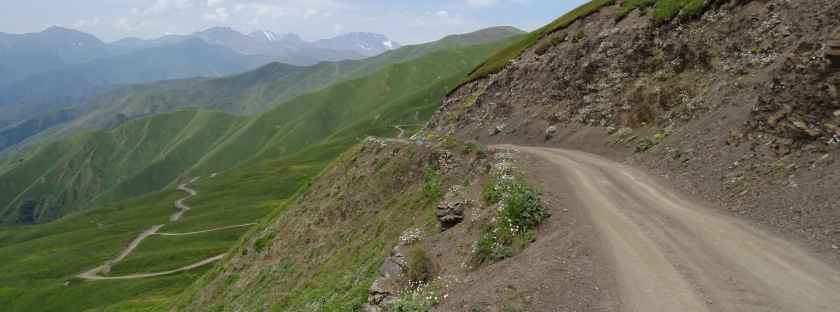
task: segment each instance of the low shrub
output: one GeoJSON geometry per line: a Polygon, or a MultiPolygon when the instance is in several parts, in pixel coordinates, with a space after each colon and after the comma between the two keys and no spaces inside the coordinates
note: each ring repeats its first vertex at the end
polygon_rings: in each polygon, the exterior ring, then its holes
{"type": "Polygon", "coordinates": [[[487,204],[492,205],[497,203],[501,200],[501,196],[502,192],[500,182],[498,177],[494,177],[486,183],[482,190],[482,198],[487,204]]]}
{"type": "Polygon", "coordinates": [[[412,248],[406,253],[406,277],[411,284],[420,284],[429,281],[432,276],[433,270],[433,264],[432,260],[428,255],[425,249],[419,246],[412,248]]]}
{"type": "Polygon", "coordinates": [[[256,240],[257,241],[253,244],[255,249],[258,253],[263,251],[268,247],[270,246],[273,241],[275,237],[275,233],[271,233],[269,234],[264,236],[256,240]]]}
{"type": "Polygon", "coordinates": [[[484,229],[474,246],[473,255],[475,264],[484,264],[496,262],[512,256],[526,247],[535,237],[534,231],[539,224],[549,216],[537,192],[525,183],[506,175],[498,175],[485,185],[482,196],[489,205],[501,202],[495,223],[484,229]]]}

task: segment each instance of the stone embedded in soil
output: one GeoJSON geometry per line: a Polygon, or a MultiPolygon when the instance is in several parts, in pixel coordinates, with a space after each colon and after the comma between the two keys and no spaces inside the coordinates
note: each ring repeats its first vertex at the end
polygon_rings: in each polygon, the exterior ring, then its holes
{"type": "Polygon", "coordinates": [[[462,222],[464,218],[464,211],[467,203],[462,194],[459,188],[455,188],[449,191],[445,196],[443,201],[437,207],[436,215],[443,231],[447,230],[462,222]]]}
{"type": "Polygon", "coordinates": [[[368,303],[363,310],[371,312],[381,311],[381,307],[396,299],[399,290],[397,281],[402,277],[402,272],[404,271],[405,263],[404,257],[398,251],[394,251],[391,256],[386,258],[380,270],[380,274],[379,278],[375,280],[369,289],[368,294],[368,303]]]}
{"type": "Polygon", "coordinates": [[[833,36],[827,43],[827,47],[826,58],[828,58],[834,68],[840,68],[840,31],[837,31],[833,36]]]}
{"type": "Polygon", "coordinates": [[[548,140],[552,139],[558,132],[558,128],[555,126],[549,126],[545,131],[545,139],[548,140]]]}
{"type": "Polygon", "coordinates": [[[503,132],[506,127],[506,124],[500,124],[502,125],[498,125],[491,130],[490,134],[491,136],[496,135],[497,135],[503,132]]]}
{"type": "Polygon", "coordinates": [[[403,265],[401,262],[401,260],[394,257],[388,257],[384,262],[381,269],[380,273],[382,277],[389,278],[395,277],[397,278],[401,276],[403,269],[403,265]]]}

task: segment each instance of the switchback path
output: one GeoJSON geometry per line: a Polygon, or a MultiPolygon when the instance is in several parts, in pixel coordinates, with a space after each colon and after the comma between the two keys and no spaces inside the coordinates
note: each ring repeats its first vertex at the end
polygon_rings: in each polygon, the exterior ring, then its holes
{"type": "MultiPolygon", "coordinates": [[[[106,262],[102,265],[90,270],[77,275],[77,277],[85,280],[121,280],[147,278],[169,275],[191,270],[210,264],[223,258],[226,254],[218,255],[181,268],[162,272],[133,274],[120,276],[101,276],[104,274],[108,274],[113,266],[122,261],[136,249],[142,241],[152,235],[171,236],[179,236],[192,235],[235,228],[250,226],[257,223],[251,223],[249,224],[235,225],[200,231],[184,233],[158,233],[158,231],[166,225],[156,225],[144,231],[136,238],[115,258],[106,262]]],[[[197,191],[187,186],[195,182],[200,178],[196,177],[189,182],[178,186],[178,190],[188,193],[188,196],[177,200],[174,204],[178,211],[170,217],[170,221],[173,222],[180,220],[184,213],[191,209],[184,201],[198,195],[197,191]]]]}
{"type": "Polygon", "coordinates": [[[216,228],[207,230],[191,232],[181,233],[155,233],[152,235],[169,236],[186,236],[191,235],[202,234],[210,232],[220,231],[230,229],[246,227],[258,224],[256,223],[249,223],[247,224],[235,225],[216,228]]]}
{"type": "MultiPolygon", "coordinates": [[[[592,154],[559,149],[515,146],[499,146],[499,148],[519,150],[550,162],[549,170],[532,174],[560,176],[572,183],[568,204],[585,211],[599,236],[598,240],[614,270],[623,311],[838,311],[840,307],[840,269],[819,259],[796,244],[754,226],[744,220],[729,216],[688,199],[639,170],[592,154]]],[[[547,190],[552,185],[542,185],[547,190]]]]}
{"type": "Polygon", "coordinates": [[[188,205],[184,204],[184,201],[193,197],[197,195],[197,191],[188,187],[188,185],[196,182],[199,178],[197,177],[192,179],[189,183],[182,184],[178,186],[178,190],[180,190],[189,194],[189,196],[178,200],[175,203],[175,205],[178,210],[176,213],[171,216],[170,221],[173,222],[180,220],[184,213],[191,209],[188,205]]]}
{"type": "Polygon", "coordinates": [[[84,277],[80,276],[78,277],[88,280],[121,280],[136,279],[156,277],[174,274],[195,269],[212,263],[221,260],[227,254],[222,254],[217,256],[203,260],[193,264],[180,268],[173,270],[161,272],[153,273],[147,273],[135,274],[119,276],[105,276],[93,275],[84,277]]]}

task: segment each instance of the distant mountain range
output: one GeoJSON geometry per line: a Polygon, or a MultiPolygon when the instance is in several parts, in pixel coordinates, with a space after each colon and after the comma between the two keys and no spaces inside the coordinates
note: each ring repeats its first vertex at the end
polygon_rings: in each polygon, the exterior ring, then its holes
{"type": "Polygon", "coordinates": [[[196,38],[202,39],[210,44],[225,46],[239,53],[247,55],[264,55],[273,57],[281,62],[293,65],[313,65],[323,61],[338,61],[348,59],[358,59],[378,55],[401,46],[383,35],[371,33],[350,33],[332,38],[309,42],[305,41],[297,35],[292,33],[281,34],[275,32],[262,30],[253,32],[247,35],[226,27],[215,27],[188,35],[170,35],[154,39],[146,40],[135,38],[123,39],[110,44],[111,51],[118,53],[130,52],[135,50],[172,44],[196,38]]]}
{"type": "MultiPolygon", "coordinates": [[[[522,34],[521,30],[510,27],[494,27],[466,34],[448,36],[438,41],[424,44],[404,46],[377,56],[359,60],[348,60],[337,62],[324,62],[311,66],[297,66],[279,63],[272,63],[241,74],[218,78],[196,78],[165,81],[117,88],[86,99],[74,105],[55,100],[48,102],[43,98],[39,104],[0,108],[0,116],[25,112],[32,116],[4,126],[0,117],[0,151],[37,135],[43,138],[55,134],[59,137],[85,130],[111,128],[129,120],[144,116],[186,108],[219,110],[236,114],[253,115],[279,105],[297,96],[320,90],[336,82],[363,77],[388,65],[409,61],[441,50],[493,42],[522,34]],[[47,112],[38,114],[29,107],[48,107],[47,112]]],[[[142,76],[154,80],[165,79],[161,77],[151,77],[149,71],[158,72],[162,71],[148,69],[167,64],[161,61],[144,63],[130,71],[123,61],[111,61],[94,64],[85,70],[75,71],[80,79],[66,81],[66,86],[73,86],[75,82],[96,81],[104,76],[116,81],[123,75],[107,74],[115,71],[128,77],[142,76]]],[[[120,55],[113,59],[152,60],[169,58],[156,56],[168,53],[178,53],[192,45],[208,45],[203,39],[195,38],[176,44],[170,35],[168,44],[152,44],[148,41],[134,41],[136,52],[120,55]]],[[[215,58],[208,56],[208,63],[196,62],[200,69],[216,68],[225,69],[224,63],[208,64],[223,54],[237,54],[226,47],[211,45],[219,51],[215,58]]],[[[268,40],[289,40],[275,34],[262,34],[268,40]]],[[[33,91],[25,93],[32,98],[38,94],[33,91]]],[[[377,41],[385,37],[369,36],[377,41]]],[[[45,75],[56,79],[62,75],[45,75]]],[[[322,45],[337,44],[321,41],[322,45]]],[[[69,89],[76,90],[82,87],[76,86],[69,89]]],[[[34,82],[25,85],[39,85],[34,82]]],[[[121,43],[127,46],[129,41],[121,43]]],[[[16,94],[22,91],[7,93],[16,94]]]]}
{"type": "Polygon", "coordinates": [[[300,66],[316,64],[320,62],[359,59],[380,54],[400,46],[381,34],[353,33],[314,42],[306,42],[296,35],[261,31],[246,35],[229,28],[214,28],[188,35],[171,35],[149,40],[129,38],[107,44],[92,35],[60,27],[51,27],[41,32],[26,34],[0,34],[0,126],[14,124],[47,111],[55,111],[82,102],[87,98],[110,90],[117,86],[163,80],[199,77],[218,77],[248,71],[274,61],[300,66]]]}
{"type": "MultiPolygon", "coordinates": [[[[274,63],[246,73],[226,78],[167,81],[121,88],[103,95],[87,105],[80,116],[49,116],[77,118],[67,124],[49,130],[58,134],[0,158],[0,208],[0,224],[42,222],[58,218],[66,213],[90,207],[92,202],[124,199],[158,190],[187,172],[220,172],[242,164],[286,157],[314,145],[346,147],[371,133],[394,131],[393,126],[417,123],[437,107],[439,99],[481,61],[521,32],[514,29],[497,29],[494,36],[476,38],[470,34],[421,45],[407,46],[373,58],[303,67],[274,63]]],[[[33,128],[54,123],[55,119],[43,118],[26,124],[33,128]]],[[[10,140],[21,132],[9,133],[10,140]]]]}

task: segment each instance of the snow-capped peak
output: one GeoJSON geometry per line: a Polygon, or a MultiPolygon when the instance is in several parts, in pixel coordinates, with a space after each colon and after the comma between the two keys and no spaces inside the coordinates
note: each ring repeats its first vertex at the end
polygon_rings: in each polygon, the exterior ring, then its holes
{"type": "Polygon", "coordinates": [[[276,39],[273,33],[267,31],[263,31],[263,35],[265,36],[268,41],[275,41],[276,39]]]}

